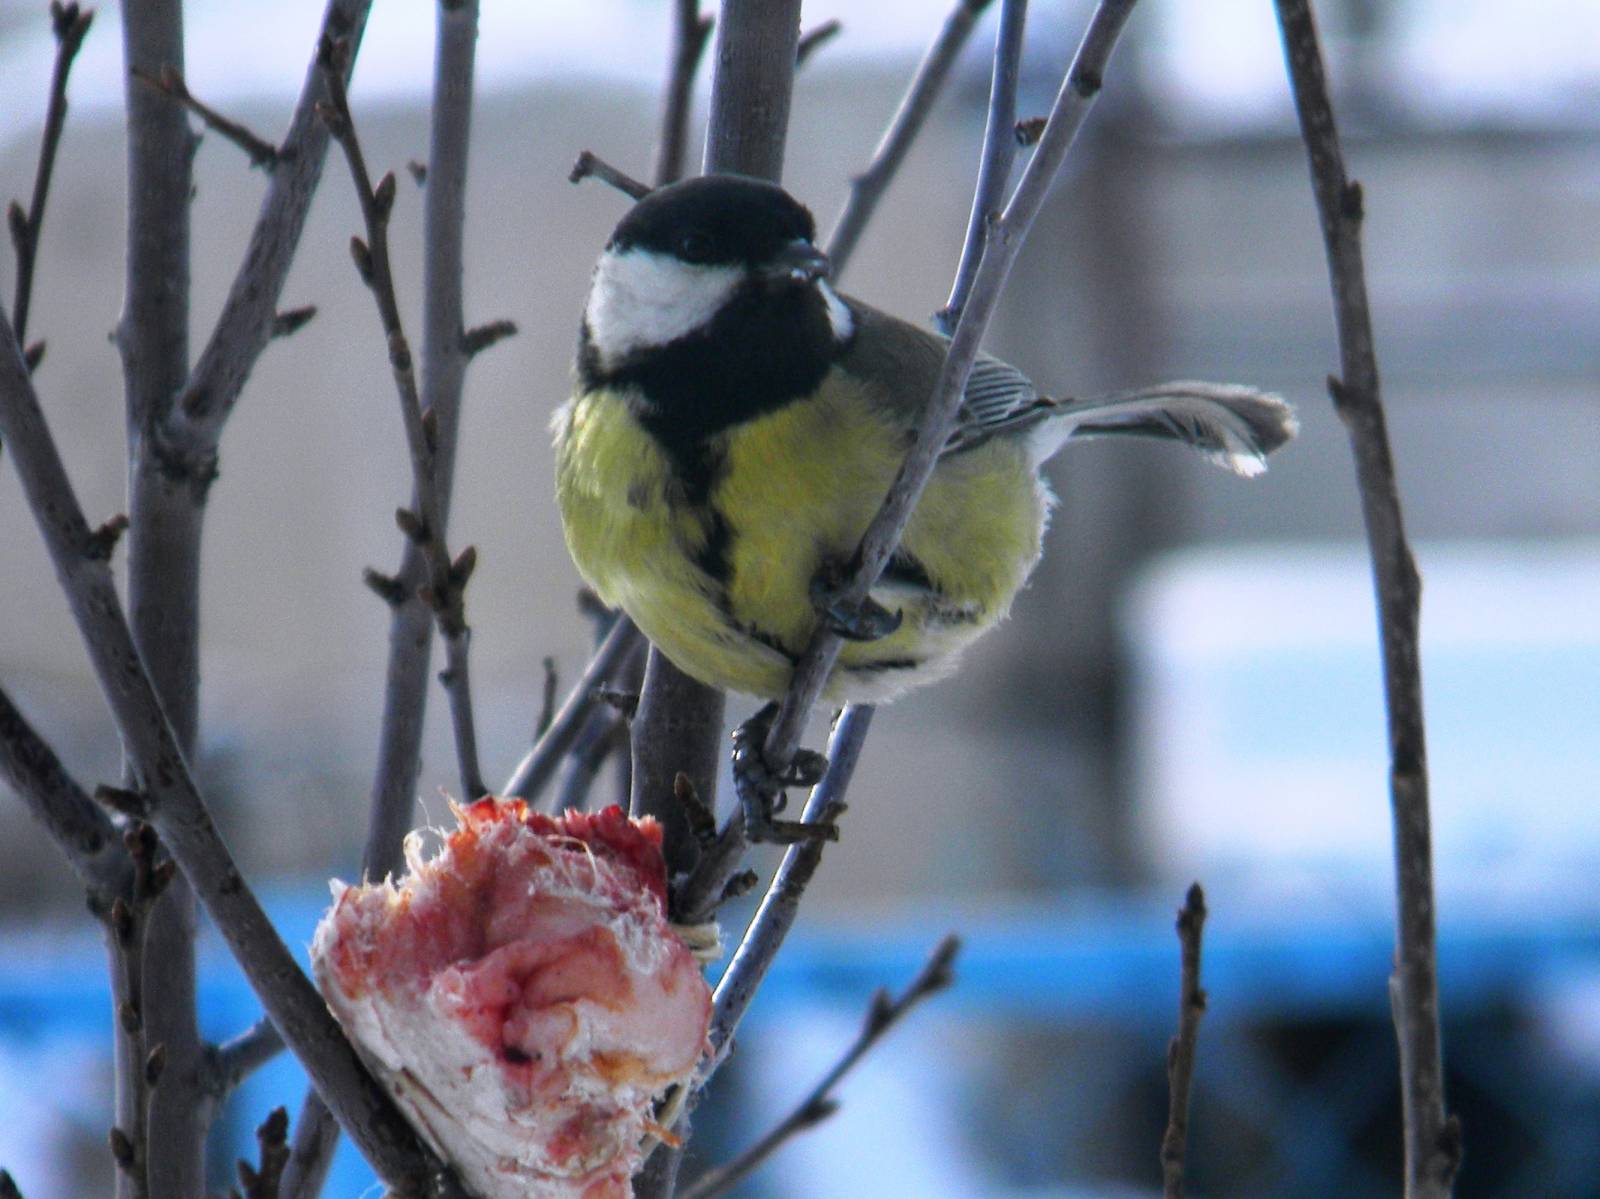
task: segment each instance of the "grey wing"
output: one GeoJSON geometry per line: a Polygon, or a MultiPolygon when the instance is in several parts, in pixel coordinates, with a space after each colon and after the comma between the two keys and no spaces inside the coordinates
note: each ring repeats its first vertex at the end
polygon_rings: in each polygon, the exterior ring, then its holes
{"type": "Polygon", "coordinates": [[[971,448],[997,434],[1015,432],[1039,422],[1056,409],[1054,402],[1039,395],[1031,381],[1018,369],[987,355],[980,355],[974,364],[966,386],[963,402],[957,414],[957,423],[943,452],[947,454],[971,448]]]}
{"type": "MultiPolygon", "coordinates": [[[[853,300],[847,300],[856,324],[856,336],[839,364],[849,373],[876,384],[875,390],[898,411],[908,427],[914,425],[932,396],[948,345],[948,339],[853,300]]],[[[973,447],[997,433],[1024,428],[1049,414],[1055,406],[1040,396],[1027,377],[1012,366],[986,355],[980,355],[973,367],[953,432],[943,452],[950,453],[973,447]]]]}

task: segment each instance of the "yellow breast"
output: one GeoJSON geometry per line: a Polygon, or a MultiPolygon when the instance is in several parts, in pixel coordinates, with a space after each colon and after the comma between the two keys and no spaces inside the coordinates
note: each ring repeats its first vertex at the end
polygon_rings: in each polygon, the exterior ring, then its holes
{"type": "MultiPolygon", "coordinates": [[[[904,430],[879,417],[863,395],[829,385],[826,400],[805,401],[731,428],[713,441],[723,461],[705,508],[687,503],[666,456],[616,393],[601,390],[577,397],[556,415],[557,497],[570,550],[581,573],[606,603],[622,608],[681,669],[712,685],[775,698],[788,686],[792,655],[802,651],[816,623],[809,587],[821,568],[848,560],[882,501],[905,452],[904,430]],[[725,580],[712,579],[697,565],[719,517],[727,528],[725,580]]],[[[905,613],[901,629],[879,642],[847,644],[828,690],[829,699],[885,699],[947,670],[956,652],[1003,616],[1038,556],[1049,497],[1018,448],[997,439],[941,461],[903,537],[902,549],[916,559],[935,589],[884,586],[873,593],[884,606],[905,613]]],[[[829,383],[853,386],[844,375],[829,383]]]]}

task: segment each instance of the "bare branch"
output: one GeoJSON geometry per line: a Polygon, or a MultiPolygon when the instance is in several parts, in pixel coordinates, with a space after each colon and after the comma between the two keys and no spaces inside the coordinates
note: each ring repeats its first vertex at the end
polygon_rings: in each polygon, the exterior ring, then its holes
{"type": "Polygon", "coordinates": [[[591,177],[597,178],[635,200],[641,199],[653,190],[650,186],[634,178],[588,150],[583,150],[579,155],[568,175],[569,182],[577,183],[591,177]]]}
{"type": "MultiPolygon", "coordinates": [[[[464,591],[475,557],[468,550],[452,563],[445,540],[450,472],[440,453],[441,440],[448,435],[452,457],[462,375],[466,363],[460,321],[461,259],[459,205],[465,179],[465,158],[460,159],[458,186],[451,188],[439,157],[446,147],[436,142],[432,163],[433,179],[428,190],[429,205],[454,203],[454,234],[447,233],[448,217],[429,221],[430,261],[447,254],[454,267],[436,265],[429,280],[429,355],[426,365],[436,398],[444,399],[451,419],[443,424],[438,407],[424,408],[400,314],[388,248],[388,226],[395,194],[395,178],[391,172],[373,186],[354,125],[340,67],[342,51],[336,42],[327,41],[322,54],[329,102],[323,113],[347,160],[363,215],[367,241],[351,241],[357,265],[377,305],[398,397],[412,466],[415,515],[401,509],[412,532],[408,549],[415,548],[426,568],[427,585],[420,592],[444,639],[447,667],[441,677],[449,697],[463,795],[472,800],[486,793],[478,760],[469,671],[469,630],[465,620],[464,591]]],[[[466,86],[460,98],[460,156],[465,154],[466,114],[470,106],[470,48],[476,32],[476,4],[440,5],[441,37],[446,26],[464,25],[468,60],[454,66],[466,72],[466,86]]],[[[441,98],[435,113],[450,111],[441,98]]]]}
{"type": "MultiPolygon", "coordinates": [[[[1012,196],[985,239],[982,257],[939,377],[907,457],[855,555],[851,576],[834,600],[847,610],[860,606],[890,557],[946,442],[985,329],[1026,236],[1101,84],[1105,65],[1135,0],[1101,0],[1057,95],[1048,125],[1012,196]]],[[[838,654],[841,640],[821,623],[799,664],[766,744],[765,757],[774,766],[786,766],[793,758],[806,717],[819,697],[838,654]]]]}
{"type": "MultiPolygon", "coordinates": [[[[272,338],[278,304],[324,164],[329,133],[316,114],[316,106],[326,98],[321,71],[314,53],[288,131],[280,145],[278,167],[273,170],[250,241],[214,329],[199,356],[178,407],[193,425],[185,424],[186,434],[214,452],[222,426],[231,412],[258,357],[272,338]]],[[[338,38],[348,47],[341,68],[348,79],[373,0],[328,0],[317,39],[338,38]]]]}
{"type": "Polygon", "coordinates": [[[116,1028],[115,1044],[117,1080],[116,1123],[111,1130],[110,1141],[117,1170],[117,1193],[130,1199],[146,1199],[154,1193],[151,1182],[150,1096],[155,1081],[147,1069],[152,1043],[148,1036],[146,991],[144,983],[145,953],[151,912],[161,888],[154,882],[158,840],[148,825],[135,820],[122,836],[132,871],[128,896],[114,899],[104,915],[110,959],[110,980],[116,1028]]]}
{"type": "Polygon", "coordinates": [[[566,761],[566,766],[556,793],[555,810],[580,809],[587,806],[589,793],[605,762],[616,752],[626,752],[629,744],[627,719],[617,710],[600,707],[591,713],[590,719],[566,761]]]}
{"type": "Polygon", "coordinates": [[[280,1199],[315,1199],[321,1193],[331,1166],[339,1135],[339,1126],[316,1089],[309,1089],[295,1124],[294,1135],[280,1188],[280,1199]]]}
{"type": "Polygon", "coordinates": [[[800,0],[724,0],[717,43],[704,163],[705,173],[737,173],[777,182],[781,177],[799,34],[800,0]]]}
{"type": "Polygon", "coordinates": [[[0,688],[0,774],[38,822],[46,828],[89,893],[92,910],[104,914],[114,899],[128,894],[132,883],[132,866],[117,829],[65,769],[55,753],[18,710],[4,690],[0,688]]]}
{"type": "MultiPolygon", "coordinates": [[[[182,755],[191,755],[198,735],[201,499],[214,473],[214,458],[180,452],[164,435],[189,372],[190,207],[195,139],[184,111],[136,81],[134,72],[184,67],[183,13],[180,0],[151,0],[123,8],[122,32],[127,141],[126,253],[123,308],[114,334],[123,369],[128,455],[128,522],[127,609],[132,639],[153,687],[151,704],[159,704],[182,755]]],[[[182,880],[151,911],[144,935],[141,1005],[147,1046],[163,1045],[170,1078],[150,1093],[148,1112],[136,1118],[148,1132],[147,1186],[154,1196],[198,1194],[204,1186],[204,1119],[196,1084],[203,1045],[198,1026],[195,948],[197,901],[182,880]]],[[[124,1108],[119,1087],[118,1121],[125,1129],[137,1120],[124,1108]]]]}
{"type": "Polygon", "coordinates": [[[291,336],[316,316],[318,308],[309,305],[279,312],[274,317],[270,335],[273,340],[291,336]]]}
{"type": "Polygon", "coordinates": [[[84,10],[76,3],[62,4],[54,1],[50,9],[57,48],[39,156],[29,208],[25,214],[15,202],[10,209],[10,228],[17,259],[17,270],[11,319],[17,340],[25,343],[38,245],[56,156],[62,135],[68,107],[66,89],[72,65],[93,20],[94,10],[84,10]]]}
{"type": "Polygon", "coordinates": [[[206,126],[243,150],[249,158],[252,166],[270,170],[276,167],[282,156],[280,149],[254,133],[245,126],[226,117],[191,94],[181,73],[170,65],[164,65],[155,75],[139,68],[132,69],[134,78],[182,105],[201,119],[206,126]]]}
{"type": "Polygon", "coordinates": [[[827,252],[835,275],[843,272],[864,228],[900,166],[944,86],[978,18],[992,0],[958,0],[922,60],[896,112],[879,143],[867,168],[852,180],[850,195],[828,238],[827,252]]]}
{"type": "Polygon", "coordinates": [[[1429,804],[1419,642],[1420,580],[1404,530],[1398,488],[1381,399],[1361,245],[1362,197],[1359,185],[1347,178],[1315,24],[1307,0],[1276,0],[1278,19],[1328,261],[1342,377],[1328,379],[1330,394],[1351,441],[1377,599],[1388,723],[1398,914],[1394,989],[1404,1117],[1407,1199],[1447,1199],[1462,1155],[1459,1121],[1446,1114],[1439,1018],[1429,804]]]}
{"type": "Polygon", "coordinates": [[[671,183],[683,177],[694,80],[713,27],[713,18],[701,15],[699,0],[674,0],[673,42],[671,67],[663,95],[663,106],[654,167],[652,174],[656,187],[671,183]]]}
{"type": "Polygon", "coordinates": [[[516,324],[508,319],[498,319],[467,329],[462,336],[462,351],[469,359],[503,340],[515,335],[518,331],[516,324]]]}
{"type": "Polygon", "coordinates": [[[227,1042],[209,1048],[206,1057],[206,1074],[205,1089],[213,1105],[219,1106],[247,1077],[272,1060],[284,1049],[282,1037],[269,1019],[264,1017],[247,1030],[227,1042]]]}
{"type": "Polygon", "coordinates": [[[532,800],[537,798],[580,733],[589,715],[599,702],[599,688],[619,671],[624,661],[643,644],[643,637],[628,618],[619,614],[612,629],[595,653],[579,680],[529,752],[518,765],[499,794],[532,800]]]}
{"type": "Polygon", "coordinates": [[[828,19],[802,34],[798,40],[796,48],[796,71],[804,67],[816,52],[839,35],[843,30],[843,24],[837,19],[828,19]]]}
{"type": "Polygon", "coordinates": [[[848,1073],[884,1035],[923,1000],[949,987],[953,981],[952,964],[960,948],[960,938],[950,934],[937,945],[922,968],[899,996],[892,998],[882,989],[875,996],[859,1033],[840,1059],[804,1099],[766,1135],[731,1162],[700,1175],[685,1190],[681,1199],[712,1199],[730,1192],[794,1136],[819,1124],[837,1112],[838,1104],[831,1094],[848,1073]]]}
{"type": "Polygon", "coordinates": [[[1197,881],[1188,889],[1184,907],[1179,910],[1176,925],[1181,947],[1181,975],[1178,1031],[1168,1045],[1167,1070],[1169,1090],[1169,1120],[1161,1145],[1165,1199],[1183,1199],[1188,1126],[1188,1115],[1200,1021],[1207,1007],[1207,996],[1200,983],[1202,936],[1207,911],[1202,887],[1197,881]]]}
{"type": "Polygon", "coordinates": [[[936,325],[949,336],[960,318],[975,280],[990,223],[1000,212],[1016,154],[1016,103],[1026,18],[1026,0],[1002,0],[1000,23],[997,33],[986,127],[975,192],[962,252],[949,299],[936,318],[936,325]]]}
{"type": "Polygon", "coordinates": [[[377,1171],[394,1187],[436,1194],[441,1165],[420,1143],[380,1086],[367,1074],[319,996],[257,902],[220,837],[135,645],[106,561],[84,553],[91,534],[48,429],[8,322],[0,315],[0,432],[9,444],[13,464],[122,737],[130,767],[149,804],[149,818],[205,906],[281,1033],[377,1171]]]}
{"type": "MultiPolygon", "coordinates": [[[[804,892],[821,860],[825,840],[817,839],[789,846],[760,905],[714,993],[714,1013],[709,1037],[715,1054],[712,1070],[726,1056],[736,1029],[794,921],[804,892]]],[[[875,711],[871,705],[848,705],[835,725],[827,752],[829,763],[826,775],[812,791],[803,810],[803,820],[809,823],[832,823],[845,808],[844,799],[875,711]]]]}
{"type": "Polygon", "coordinates": [[[242,1189],[243,1199],[279,1199],[281,1180],[290,1155],[287,1138],[288,1120],[286,1109],[281,1106],[274,1109],[257,1130],[258,1152],[258,1165],[253,1167],[242,1159],[237,1162],[237,1171],[242,1189]]]}

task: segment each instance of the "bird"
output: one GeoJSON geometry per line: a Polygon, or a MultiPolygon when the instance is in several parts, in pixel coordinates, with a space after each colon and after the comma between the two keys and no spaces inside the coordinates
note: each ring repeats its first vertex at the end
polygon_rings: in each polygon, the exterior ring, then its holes
{"type": "Polygon", "coordinates": [[[1068,440],[1121,433],[1176,440],[1243,476],[1255,474],[1297,430],[1293,409],[1278,396],[1241,385],[1179,382],[1083,400],[1044,396],[1021,371],[987,354],[976,358],[954,426],[898,546],[862,609],[846,613],[829,604],[911,444],[946,356],[948,338],[835,291],[810,210],[777,184],[738,175],[709,175],[657,188],[638,200],[616,226],[594,268],[580,326],[573,395],[552,416],[557,502],[567,546],[579,573],[606,605],[623,610],[673,665],[704,684],[773,701],[782,696],[820,621],[846,638],[822,695],[827,703],[882,703],[950,673],[965,648],[1003,619],[1039,558],[1054,498],[1040,467],[1068,440]]]}

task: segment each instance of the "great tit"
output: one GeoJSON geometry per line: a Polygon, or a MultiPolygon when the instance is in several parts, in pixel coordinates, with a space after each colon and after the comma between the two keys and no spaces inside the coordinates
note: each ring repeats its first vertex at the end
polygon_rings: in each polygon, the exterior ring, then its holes
{"type": "MultiPolygon", "coordinates": [[[[682,671],[710,685],[769,698],[780,697],[819,620],[818,584],[843,572],[886,494],[932,392],[949,343],[945,338],[833,291],[810,212],[777,185],[737,176],[707,176],[660,188],[637,202],[616,227],[594,270],[578,343],[575,395],[554,415],[558,502],[568,546],[580,573],[605,603],[622,609],[682,671]]],[[[1254,474],[1296,431],[1295,415],[1281,399],[1246,387],[1183,382],[1086,401],[1047,399],[1017,369],[986,355],[973,368],[958,421],[896,552],[870,596],[877,611],[899,616],[882,623],[887,635],[846,642],[823,695],[828,702],[882,702],[949,672],[962,649],[1003,618],[1037,560],[1054,498],[1039,468],[1068,438],[1135,433],[1185,442],[1242,475],[1254,474]]]]}

